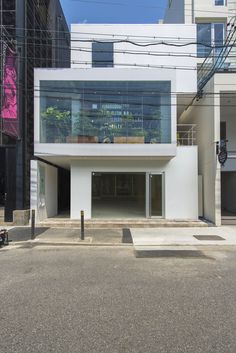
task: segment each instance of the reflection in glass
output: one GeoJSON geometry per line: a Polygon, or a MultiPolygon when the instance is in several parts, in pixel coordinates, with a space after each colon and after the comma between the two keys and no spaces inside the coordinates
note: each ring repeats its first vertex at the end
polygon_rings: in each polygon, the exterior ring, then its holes
{"type": "Polygon", "coordinates": [[[201,23],[197,24],[197,56],[200,57],[204,57],[208,56],[211,50],[211,40],[212,42],[211,33],[211,24],[209,23],[201,23]]]}
{"type": "Polygon", "coordinates": [[[40,91],[41,131],[40,141],[45,143],[171,143],[171,99],[170,92],[171,86],[170,81],[110,81],[41,81],[40,91]]]}

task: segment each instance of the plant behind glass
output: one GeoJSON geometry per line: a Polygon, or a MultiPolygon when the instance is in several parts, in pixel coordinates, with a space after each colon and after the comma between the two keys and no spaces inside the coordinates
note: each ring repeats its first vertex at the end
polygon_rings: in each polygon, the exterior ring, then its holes
{"type": "Polygon", "coordinates": [[[44,123],[45,121],[46,138],[46,142],[54,142],[58,139],[61,143],[62,142],[66,139],[64,138],[69,135],[71,127],[71,112],[69,111],[63,110],[59,110],[57,106],[51,106],[46,108],[46,110],[41,113],[41,116],[44,123]]]}

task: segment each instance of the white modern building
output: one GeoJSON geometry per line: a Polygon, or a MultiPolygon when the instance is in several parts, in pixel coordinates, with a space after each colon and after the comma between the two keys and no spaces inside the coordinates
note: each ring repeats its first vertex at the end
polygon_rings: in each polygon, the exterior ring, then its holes
{"type": "Polygon", "coordinates": [[[185,38],[187,33],[187,42],[195,43],[196,29],[195,24],[113,25],[98,25],[82,24],[72,26],[72,60],[70,69],[35,69],[35,135],[34,150],[35,158],[31,166],[31,207],[36,209],[38,221],[63,213],[72,219],[79,219],[80,211],[84,209],[86,219],[96,218],[162,218],[170,220],[198,220],[201,196],[198,191],[198,149],[196,145],[195,130],[196,126],[191,123],[179,123],[179,118],[186,104],[190,103],[197,90],[197,75],[196,44],[188,45],[188,55],[186,55],[185,38]]]}
{"type": "Polygon", "coordinates": [[[207,78],[199,98],[183,112],[180,118],[181,123],[194,123],[197,127],[196,137],[199,150],[199,173],[202,177],[203,195],[203,216],[217,225],[236,223],[236,51],[234,46],[229,52],[230,45],[234,43],[236,36],[235,32],[236,0],[203,0],[186,1],[171,0],[167,8],[164,23],[180,23],[191,24],[196,23],[197,29],[197,35],[198,77],[198,81],[207,78]],[[223,141],[227,141],[228,158],[224,166],[220,165],[218,158],[219,147],[223,141]],[[217,47],[213,50],[201,43],[217,47]],[[207,77],[211,69],[214,74],[207,77]]]}

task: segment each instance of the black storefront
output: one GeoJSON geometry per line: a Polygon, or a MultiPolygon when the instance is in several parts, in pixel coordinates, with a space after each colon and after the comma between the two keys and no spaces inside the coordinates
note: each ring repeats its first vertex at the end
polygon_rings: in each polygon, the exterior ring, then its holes
{"type": "Polygon", "coordinates": [[[6,74],[6,56],[1,55],[1,69],[0,73],[1,81],[1,103],[0,110],[1,114],[0,137],[0,208],[4,209],[4,221],[12,221],[13,210],[28,209],[30,206],[30,161],[33,155],[33,106],[34,96],[33,92],[34,68],[41,67],[70,67],[70,36],[69,31],[59,0],[0,0],[1,53],[12,52],[15,58],[16,85],[15,89],[17,104],[17,114],[16,125],[13,129],[4,127],[6,120],[3,113],[5,94],[4,71],[6,74]]]}

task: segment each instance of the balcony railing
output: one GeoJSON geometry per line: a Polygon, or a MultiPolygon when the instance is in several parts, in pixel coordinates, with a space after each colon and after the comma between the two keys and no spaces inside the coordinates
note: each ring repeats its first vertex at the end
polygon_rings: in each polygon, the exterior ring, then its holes
{"type": "Polygon", "coordinates": [[[180,146],[191,146],[196,145],[196,125],[194,124],[178,124],[177,127],[177,145],[180,146]]]}

